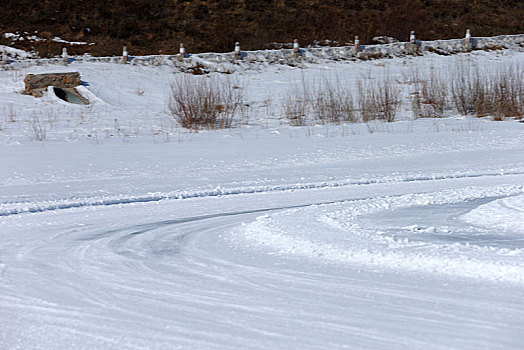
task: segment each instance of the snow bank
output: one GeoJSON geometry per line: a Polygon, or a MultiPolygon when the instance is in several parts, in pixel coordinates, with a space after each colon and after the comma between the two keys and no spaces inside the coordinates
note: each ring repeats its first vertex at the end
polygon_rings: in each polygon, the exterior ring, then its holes
{"type": "Polygon", "coordinates": [[[28,59],[33,57],[33,55],[25,51],[7,46],[4,45],[0,45],[0,56],[2,52],[3,53],[6,54],[8,58],[15,59],[28,59]]]}
{"type": "Polygon", "coordinates": [[[524,233],[524,194],[523,194],[512,197],[499,199],[483,205],[462,216],[461,219],[471,224],[484,226],[495,230],[512,231],[522,233],[524,233]]]}
{"type": "MultiPolygon", "coordinates": [[[[292,49],[246,51],[242,52],[243,60],[237,60],[234,53],[208,53],[194,54],[181,61],[178,55],[129,56],[130,64],[150,66],[168,65],[182,71],[186,71],[198,67],[206,72],[215,72],[228,73],[252,69],[256,70],[272,64],[281,64],[300,67],[305,64],[320,63],[324,61],[357,60],[366,60],[384,58],[419,56],[432,52],[441,55],[448,55],[467,52],[474,50],[489,50],[506,49],[523,50],[524,44],[524,34],[520,35],[507,35],[492,37],[485,37],[473,38],[471,47],[467,45],[465,39],[458,39],[427,41],[419,41],[414,45],[408,42],[401,42],[386,44],[360,46],[360,50],[355,50],[355,46],[333,47],[301,48],[301,55],[297,60],[292,49]]],[[[88,55],[74,57],[74,62],[120,63],[122,57],[92,57],[88,55]]],[[[41,59],[23,62],[17,62],[16,67],[28,67],[33,65],[54,64],[61,64],[61,57],[49,59],[41,59]]]]}

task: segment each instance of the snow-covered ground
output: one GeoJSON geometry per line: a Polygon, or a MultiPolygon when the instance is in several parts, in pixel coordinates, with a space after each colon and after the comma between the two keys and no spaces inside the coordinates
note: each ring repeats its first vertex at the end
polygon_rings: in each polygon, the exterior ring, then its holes
{"type": "Polygon", "coordinates": [[[452,111],[443,119],[413,119],[408,100],[413,72],[426,76],[433,72],[448,73],[466,65],[478,68],[483,75],[495,74],[500,67],[524,65],[524,53],[510,50],[443,56],[432,55],[365,62],[326,62],[295,67],[280,65],[259,66],[230,75],[230,79],[245,88],[245,121],[231,130],[188,132],[175,124],[167,108],[170,85],[181,73],[174,73],[172,67],[73,62],[70,66],[44,65],[0,71],[0,349],[343,349],[517,349],[523,346],[524,323],[524,123],[457,116],[452,111]],[[405,97],[398,122],[292,127],[281,116],[284,96],[304,81],[335,80],[356,90],[360,81],[371,80],[384,76],[401,85],[405,97]],[[25,74],[79,71],[85,84],[80,90],[91,102],[89,106],[72,105],[49,93],[39,99],[21,94],[25,74]]]}

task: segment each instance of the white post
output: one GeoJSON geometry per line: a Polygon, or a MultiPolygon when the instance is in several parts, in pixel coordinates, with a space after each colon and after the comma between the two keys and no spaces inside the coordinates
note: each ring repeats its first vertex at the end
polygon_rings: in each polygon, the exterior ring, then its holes
{"type": "Polygon", "coordinates": [[[186,57],[186,53],[185,48],[183,43],[180,43],[180,47],[179,51],[180,59],[182,59],[186,57]]]}
{"type": "Polygon", "coordinates": [[[411,31],[410,36],[410,43],[415,44],[416,42],[416,40],[415,31],[411,31]]]}
{"type": "Polygon", "coordinates": [[[234,53],[235,59],[240,59],[241,57],[240,43],[236,41],[234,49],[234,53]]]}
{"type": "Polygon", "coordinates": [[[293,54],[295,57],[299,57],[300,55],[300,49],[298,39],[294,39],[293,46],[293,54]]]}
{"type": "Polygon", "coordinates": [[[470,28],[466,30],[465,42],[465,46],[467,50],[471,50],[472,48],[472,44],[470,28]]]}
{"type": "Polygon", "coordinates": [[[68,58],[67,48],[64,47],[62,51],[62,63],[63,65],[67,65],[69,63],[68,58]]]}
{"type": "Polygon", "coordinates": [[[128,61],[128,51],[126,46],[124,46],[123,49],[122,55],[122,59],[121,63],[124,64],[126,64],[128,61]]]}
{"type": "Polygon", "coordinates": [[[355,36],[355,40],[354,42],[355,46],[355,50],[356,52],[360,51],[360,43],[359,36],[355,36]]]}

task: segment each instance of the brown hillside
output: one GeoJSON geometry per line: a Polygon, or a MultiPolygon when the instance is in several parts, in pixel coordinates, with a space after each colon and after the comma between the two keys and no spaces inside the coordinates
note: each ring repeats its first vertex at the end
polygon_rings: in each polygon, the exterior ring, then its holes
{"type": "Polygon", "coordinates": [[[0,15],[0,33],[31,33],[48,40],[38,42],[14,41],[1,35],[0,43],[26,49],[34,49],[44,56],[59,54],[64,44],[49,40],[57,36],[68,41],[83,41],[96,44],[91,46],[81,45],[67,47],[69,52],[78,54],[88,52],[94,55],[116,55],[121,53],[122,47],[126,43],[131,54],[178,53],[178,43],[184,42],[189,52],[218,51],[232,51],[234,42],[240,41],[244,50],[266,48],[272,42],[291,42],[293,38],[298,38],[303,46],[314,41],[327,39],[343,44],[352,40],[355,35],[359,35],[362,43],[370,43],[374,36],[385,35],[407,41],[410,30],[415,30],[419,39],[427,40],[463,37],[466,29],[470,27],[474,36],[485,36],[524,33],[524,1],[480,0],[399,0],[395,1],[369,0],[184,0],[111,0],[103,2],[96,0],[2,0],[0,15]]]}

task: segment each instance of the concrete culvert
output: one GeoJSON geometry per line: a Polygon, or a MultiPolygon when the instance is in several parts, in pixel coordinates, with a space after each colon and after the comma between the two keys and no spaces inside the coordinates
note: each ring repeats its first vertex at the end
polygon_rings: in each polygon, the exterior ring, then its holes
{"type": "Polygon", "coordinates": [[[52,88],[55,95],[61,99],[70,103],[84,105],[89,104],[89,101],[76,90],[76,87],[82,85],[79,72],[68,72],[66,73],[28,74],[24,80],[25,84],[25,89],[23,93],[37,97],[43,97],[43,91],[48,90],[48,86],[52,88]]]}

